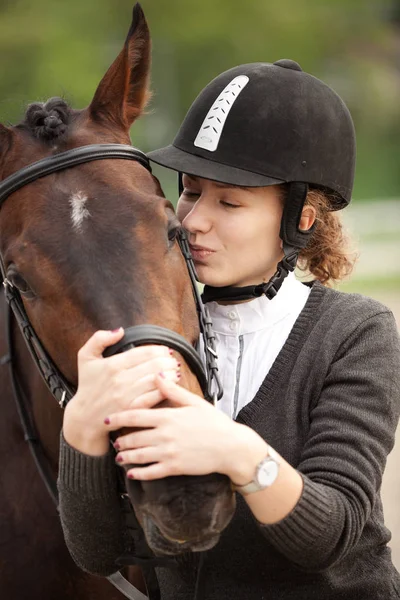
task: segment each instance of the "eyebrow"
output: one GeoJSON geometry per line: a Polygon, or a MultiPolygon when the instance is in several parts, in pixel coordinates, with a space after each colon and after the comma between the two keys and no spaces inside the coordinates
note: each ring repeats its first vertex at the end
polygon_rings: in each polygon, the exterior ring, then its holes
{"type": "MultiPolygon", "coordinates": [[[[214,180],[212,180],[213,182],[217,187],[231,189],[240,189],[250,191],[254,191],[255,187],[249,187],[231,184],[219,182],[214,180]]],[[[185,176],[194,182],[198,182],[200,178],[196,176],[192,175],[184,174],[185,176]]]]}

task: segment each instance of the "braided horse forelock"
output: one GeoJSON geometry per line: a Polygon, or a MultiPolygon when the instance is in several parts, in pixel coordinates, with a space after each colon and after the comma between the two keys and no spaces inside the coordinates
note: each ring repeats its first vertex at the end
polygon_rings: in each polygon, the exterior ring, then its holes
{"type": "Polygon", "coordinates": [[[44,141],[50,141],[61,137],[66,132],[70,119],[72,111],[66,101],[58,97],[49,99],[46,103],[33,103],[28,106],[22,125],[30,130],[33,136],[44,141]]]}

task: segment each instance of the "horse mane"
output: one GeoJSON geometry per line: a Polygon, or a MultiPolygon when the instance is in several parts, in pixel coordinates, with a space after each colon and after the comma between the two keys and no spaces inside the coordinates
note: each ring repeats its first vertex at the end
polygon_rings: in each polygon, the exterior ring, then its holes
{"type": "Polygon", "coordinates": [[[68,127],[72,113],[72,110],[66,101],[58,97],[54,97],[43,103],[33,103],[28,106],[24,119],[21,125],[29,130],[34,137],[44,141],[52,141],[64,135],[68,127]]]}

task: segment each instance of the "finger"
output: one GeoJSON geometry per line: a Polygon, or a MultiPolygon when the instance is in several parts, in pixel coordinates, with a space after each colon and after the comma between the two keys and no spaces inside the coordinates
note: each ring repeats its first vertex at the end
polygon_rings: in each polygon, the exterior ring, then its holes
{"type": "MultiPolygon", "coordinates": [[[[129,408],[150,408],[155,406],[165,399],[160,390],[156,389],[151,389],[153,390],[144,392],[140,395],[133,399],[130,403],[129,408]]],[[[153,386],[154,384],[154,378],[153,380],[153,386]]]]}
{"type": "Polygon", "coordinates": [[[154,447],[158,446],[161,442],[161,437],[157,429],[146,429],[148,430],[137,431],[121,435],[116,439],[114,443],[114,447],[117,451],[127,449],[133,449],[145,447],[154,447]]]}
{"type": "MultiPolygon", "coordinates": [[[[110,390],[106,399],[106,413],[113,413],[119,411],[125,411],[135,407],[135,399],[145,394],[156,391],[158,392],[158,402],[162,396],[155,383],[155,375],[148,375],[137,380],[134,374],[135,373],[132,369],[119,371],[116,374],[111,371],[109,379],[107,381],[107,373],[105,373],[107,389],[110,390]]],[[[166,378],[179,382],[180,375],[175,368],[166,371],[166,378]]],[[[172,364],[174,364],[174,359],[163,359],[168,361],[172,360],[172,364]]],[[[146,408],[146,405],[141,407],[146,408]]]]}
{"type": "Polygon", "coordinates": [[[115,367],[115,369],[129,369],[158,358],[169,358],[173,360],[172,355],[172,350],[166,346],[156,345],[147,345],[145,346],[136,347],[121,353],[112,356],[106,359],[108,360],[110,365],[115,367]]]}
{"type": "Polygon", "coordinates": [[[157,357],[146,361],[131,368],[126,370],[127,374],[134,380],[138,380],[147,376],[151,376],[153,384],[153,390],[155,387],[155,376],[161,371],[173,371],[177,372],[180,371],[181,363],[174,358],[168,355],[168,357],[157,357]]]}
{"type": "MultiPolygon", "coordinates": [[[[129,404],[137,397],[145,393],[158,389],[155,382],[156,374],[150,370],[150,374],[143,374],[143,370],[136,367],[135,368],[118,370],[117,373],[112,373],[113,378],[111,382],[115,392],[118,392],[119,396],[126,398],[126,403],[125,408],[128,408],[129,404]]],[[[173,358],[162,358],[155,361],[158,364],[164,364],[167,368],[165,374],[167,379],[176,381],[179,379],[177,363],[173,358]]]]}
{"type": "MultiPolygon", "coordinates": [[[[137,382],[132,390],[132,398],[126,408],[149,408],[159,403],[164,397],[160,391],[156,386],[155,381],[155,375],[148,375],[137,382]]],[[[164,372],[167,379],[176,382],[180,381],[181,373],[175,369],[164,372]]]]}
{"type": "MultiPolygon", "coordinates": [[[[143,377],[137,380],[134,374],[136,371],[132,370],[124,370],[112,375],[110,382],[112,386],[112,391],[109,397],[110,401],[108,404],[107,412],[115,412],[118,410],[125,411],[131,408],[138,407],[145,408],[148,406],[136,406],[135,402],[136,398],[143,396],[145,394],[156,391],[158,396],[154,399],[157,404],[163,396],[156,386],[154,374],[143,377]]],[[[165,372],[167,378],[178,382],[181,374],[174,368],[165,372]]],[[[164,361],[171,360],[173,365],[174,359],[163,359],[164,361]]]]}
{"type": "Polygon", "coordinates": [[[165,377],[164,373],[159,373],[155,380],[157,387],[164,396],[166,398],[170,400],[175,404],[181,406],[197,406],[204,403],[205,399],[189,391],[170,380],[165,377]]]}
{"type": "Polygon", "coordinates": [[[129,469],[127,472],[127,476],[129,479],[142,480],[151,480],[160,479],[172,475],[177,475],[181,474],[176,471],[169,465],[162,462],[158,462],[151,465],[147,467],[141,467],[129,469]]]}
{"type": "Polygon", "coordinates": [[[126,395],[126,404],[125,409],[127,410],[131,408],[149,408],[146,406],[141,406],[136,404],[136,400],[145,396],[149,394],[156,395],[161,398],[162,396],[161,392],[156,388],[155,381],[155,377],[151,375],[143,378],[136,382],[131,391],[127,390],[126,395]]]}
{"type": "Polygon", "coordinates": [[[150,409],[131,409],[124,411],[120,411],[112,414],[105,418],[104,422],[110,431],[114,431],[120,428],[128,427],[143,428],[153,428],[158,426],[165,421],[168,415],[165,411],[170,409],[158,409],[154,410],[150,409]]]}
{"type": "Polygon", "coordinates": [[[123,465],[138,465],[159,462],[163,456],[163,452],[160,446],[150,446],[148,447],[142,447],[135,449],[131,449],[119,452],[118,453],[115,459],[118,464],[123,465]]]}
{"type": "Polygon", "coordinates": [[[86,360],[101,357],[103,352],[106,348],[122,339],[124,332],[123,328],[119,328],[111,331],[103,330],[96,331],[87,341],[78,352],[78,360],[86,360]]]}

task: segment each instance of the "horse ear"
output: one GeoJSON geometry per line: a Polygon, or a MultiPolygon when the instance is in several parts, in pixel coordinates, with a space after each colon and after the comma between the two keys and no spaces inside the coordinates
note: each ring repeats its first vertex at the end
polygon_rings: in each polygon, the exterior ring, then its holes
{"type": "Polygon", "coordinates": [[[149,86],[151,43],[149,31],[145,17],[140,4],[138,3],[134,6],[132,23],[123,49],[103,78],[98,87],[89,108],[90,113],[93,119],[111,121],[115,124],[122,125],[124,129],[129,129],[133,122],[141,113],[150,97],[149,86]]]}

